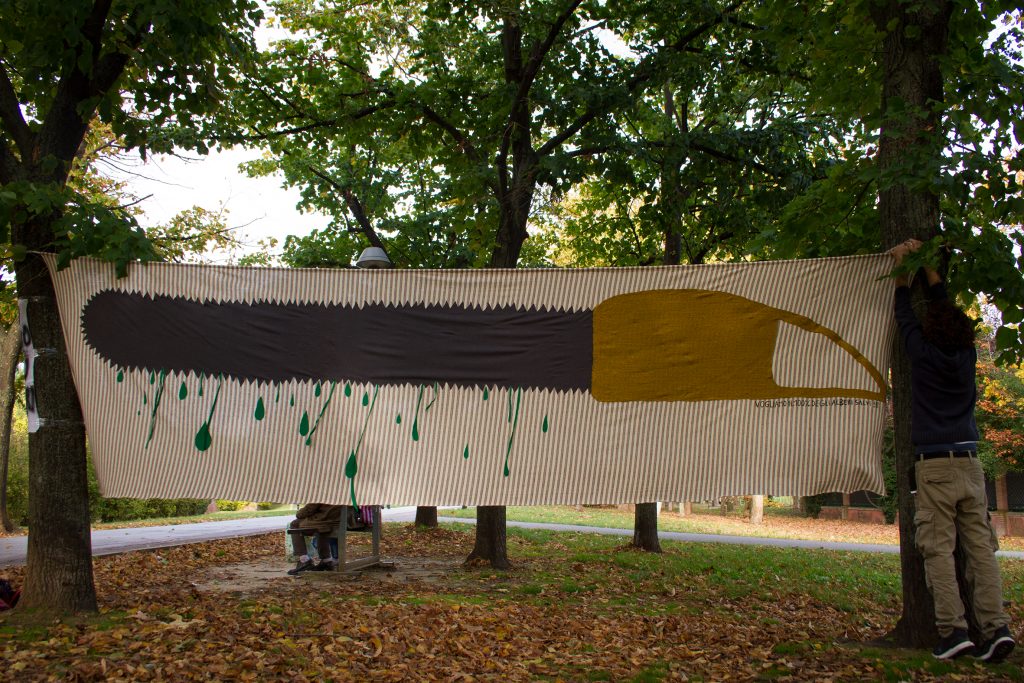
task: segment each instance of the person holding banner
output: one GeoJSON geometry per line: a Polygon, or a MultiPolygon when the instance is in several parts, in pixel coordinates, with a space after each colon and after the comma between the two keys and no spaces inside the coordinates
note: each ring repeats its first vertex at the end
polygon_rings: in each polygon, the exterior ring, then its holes
{"type": "MultiPolygon", "coordinates": [[[[937,659],[952,659],[972,652],[979,660],[996,663],[1005,659],[1016,646],[1003,607],[1000,571],[994,553],[999,547],[989,518],[983,470],[977,456],[976,444],[979,437],[974,415],[976,396],[974,326],[972,320],[949,299],[937,271],[925,266],[928,304],[921,322],[912,309],[908,275],[896,276],[895,316],[911,368],[912,439],[915,453],[914,478],[916,482],[915,544],[923,556],[928,586],[934,601],[936,623],[941,639],[932,652],[937,659]],[[958,535],[967,558],[967,576],[973,587],[973,613],[984,641],[978,646],[969,639],[964,606],[959,594],[954,554],[958,535]]],[[[923,243],[912,238],[889,250],[899,266],[907,254],[918,251],[923,243]]]]}

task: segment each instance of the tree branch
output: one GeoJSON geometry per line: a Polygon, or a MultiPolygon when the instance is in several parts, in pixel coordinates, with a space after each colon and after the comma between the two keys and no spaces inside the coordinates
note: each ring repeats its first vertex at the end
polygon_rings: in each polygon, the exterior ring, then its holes
{"type": "MultiPolygon", "coordinates": [[[[554,135],[537,150],[541,157],[549,154],[571,137],[577,133],[588,123],[609,110],[611,101],[606,99],[604,104],[590,108],[582,114],[562,132],[554,135]]],[[[683,51],[689,49],[689,44],[713,28],[727,21],[732,13],[742,5],[743,0],[736,0],[714,18],[694,28],[668,47],[666,51],[683,51]]],[[[633,75],[626,84],[627,91],[632,94],[655,75],[655,65],[661,53],[656,53],[638,63],[633,75]]]]}
{"type": "Polygon", "coordinates": [[[342,195],[345,200],[346,204],[360,228],[361,232],[365,235],[372,246],[386,250],[385,246],[366,214],[361,202],[352,190],[336,181],[324,172],[308,164],[307,169],[342,195]]]}
{"type": "Polygon", "coordinates": [[[18,161],[9,148],[8,142],[0,135],[0,183],[5,184],[13,182],[21,178],[23,171],[23,167],[18,161]]]}
{"type": "Polygon", "coordinates": [[[28,163],[32,157],[33,135],[22,115],[16,92],[8,74],[7,66],[0,62],[0,119],[19,152],[23,163],[28,163]]]}
{"type": "Polygon", "coordinates": [[[545,57],[559,36],[565,24],[584,0],[572,0],[568,6],[556,18],[550,27],[544,41],[539,44],[532,50],[528,61],[521,75],[519,86],[514,101],[524,101],[534,82],[545,57]]]}

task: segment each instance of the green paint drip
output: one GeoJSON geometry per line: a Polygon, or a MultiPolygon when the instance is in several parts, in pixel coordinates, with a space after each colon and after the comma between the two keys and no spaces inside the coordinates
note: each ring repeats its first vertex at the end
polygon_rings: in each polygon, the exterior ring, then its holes
{"type": "Polygon", "coordinates": [[[160,404],[167,374],[167,370],[161,370],[159,378],[159,384],[155,390],[148,433],[144,448],[147,449],[154,433],[156,412],[160,404]]]}
{"type": "Polygon", "coordinates": [[[546,415],[545,415],[543,420],[542,427],[542,431],[543,433],[547,433],[549,428],[548,416],[546,415]]]}
{"type": "Polygon", "coordinates": [[[319,397],[322,392],[321,385],[319,382],[315,385],[314,389],[314,393],[315,397],[319,397]]]}
{"type": "Polygon", "coordinates": [[[261,421],[265,416],[265,412],[266,414],[263,398],[259,397],[254,413],[254,417],[257,421],[261,421]]]}
{"type": "Polygon", "coordinates": [[[345,476],[350,479],[355,477],[358,471],[357,460],[355,451],[353,450],[347,460],[345,467],[345,476]]]}
{"type": "Polygon", "coordinates": [[[432,388],[433,392],[432,398],[430,402],[424,409],[424,414],[426,414],[434,404],[437,399],[438,394],[439,384],[435,382],[432,388]]]}
{"type": "Polygon", "coordinates": [[[200,451],[206,451],[212,444],[212,437],[209,428],[209,424],[204,422],[200,429],[195,436],[195,446],[200,451]]]}
{"type": "Polygon", "coordinates": [[[277,385],[276,388],[275,403],[278,403],[280,399],[280,385],[277,385]]]}
{"type": "Polygon", "coordinates": [[[195,439],[196,448],[200,451],[205,451],[212,445],[212,435],[210,430],[210,426],[212,419],[218,400],[223,379],[220,375],[214,397],[207,420],[203,424],[197,433],[195,439]]]}
{"type": "Polygon", "coordinates": [[[364,394],[362,398],[362,404],[365,408],[369,403],[369,394],[364,392],[364,394]]]}
{"type": "Polygon", "coordinates": [[[402,421],[402,419],[401,414],[398,414],[397,413],[395,422],[400,425],[402,421]]]}
{"type": "Polygon", "coordinates": [[[468,443],[467,443],[464,449],[463,455],[464,459],[469,459],[469,450],[468,443]]]}
{"type": "Polygon", "coordinates": [[[144,406],[148,404],[148,399],[146,395],[144,393],[143,398],[143,404],[144,406]]]}
{"type": "Polygon", "coordinates": [[[344,394],[346,397],[350,397],[352,392],[351,384],[347,383],[346,383],[344,387],[344,394]]]}
{"type": "Polygon", "coordinates": [[[419,441],[419,433],[418,420],[419,410],[422,400],[424,389],[424,385],[420,385],[414,416],[414,422],[412,428],[412,437],[413,441],[419,441]]]}
{"type": "Polygon", "coordinates": [[[489,391],[487,387],[485,386],[483,390],[483,401],[487,401],[489,397],[489,391]]]}
{"type": "Polygon", "coordinates": [[[354,460],[355,454],[359,452],[369,421],[374,409],[379,390],[379,386],[375,385],[372,399],[362,428],[355,447],[350,458],[354,468],[354,460]]]}
{"type": "MultiPolygon", "coordinates": [[[[510,420],[513,424],[507,445],[504,469],[504,476],[508,477],[510,472],[508,463],[518,422],[518,418],[522,392],[520,387],[516,392],[515,413],[514,418],[510,420]]],[[[512,392],[510,388],[509,393],[509,403],[511,407],[511,398],[512,392]]]]}
{"type": "Polygon", "coordinates": [[[124,378],[124,374],[123,370],[119,370],[116,377],[116,382],[119,383],[123,382],[124,378]]]}
{"type": "Polygon", "coordinates": [[[294,395],[291,395],[289,402],[290,407],[294,407],[295,404],[294,395]]]}
{"type": "Polygon", "coordinates": [[[357,460],[357,453],[360,451],[362,442],[370,419],[374,410],[380,386],[374,385],[373,396],[370,402],[366,417],[355,447],[351,452],[345,467],[345,476],[350,479],[350,494],[353,506],[358,507],[355,491],[355,478],[358,471],[357,460]]]}
{"type": "Polygon", "coordinates": [[[200,375],[199,380],[198,396],[203,398],[204,392],[203,386],[204,384],[204,375],[200,375]]]}
{"type": "Polygon", "coordinates": [[[151,372],[149,378],[149,382],[152,386],[155,382],[156,376],[155,372],[151,372]]]}
{"type": "Polygon", "coordinates": [[[329,393],[324,403],[308,436],[306,443],[306,445],[311,445],[311,438],[317,429],[322,418],[333,397],[336,387],[336,382],[332,382],[331,384],[329,393]]]}
{"type": "Polygon", "coordinates": [[[301,418],[299,427],[299,431],[300,435],[305,436],[309,433],[310,428],[308,415],[306,411],[304,411],[301,418]]]}
{"type": "Polygon", "coordinates": [[[187,386],[185,381],[183,380],[179,388],[178,396],[179,400],[184,400],[188,395],[188,391],[187,386]]]}

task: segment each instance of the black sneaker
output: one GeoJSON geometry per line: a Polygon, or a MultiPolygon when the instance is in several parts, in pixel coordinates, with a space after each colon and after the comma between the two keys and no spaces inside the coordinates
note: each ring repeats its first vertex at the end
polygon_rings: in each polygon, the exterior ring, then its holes
{"type": "Polygon", "coordinates": [[[969,638],[965,629],[954,629],[950,635],[942,638],[932,652],[934,658],[942,660],[953,659],[970,652],[975,648],[974,644],[969,638]]]}
{"type": "Polygon", "coordinates": [[[1015,649],[1015,642],[1009,631],[1008,626],[1004,625],[995,631],[992,637],[982,644],[977,650],[976,658],[982,661],[992,663],[998,663],[1003,661],[1015,649]]]}
{"type": "Polygon", "coordinates": [[[315,566],[310,568],[309,571],[334,571],[337,566],[337,562],[333,560],[323,560],[315,566]]]}
{"type": "Polygon", "coordinates": [[[302,561],[300,560],[295,567],[287,572],[288,575],[296,575],[302,572],[307,571],[315,570],[315,566],[311,558],[310,560],[302,561]]]}

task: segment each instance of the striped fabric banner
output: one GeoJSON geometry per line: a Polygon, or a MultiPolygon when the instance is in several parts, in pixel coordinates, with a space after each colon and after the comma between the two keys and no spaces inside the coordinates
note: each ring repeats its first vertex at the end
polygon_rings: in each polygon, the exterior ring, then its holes
{"type": "Polygon", "coordinates": [[[47,256],[102,494],[109,497],[182,497],[369,505],[496,505],[599,504],[716,499],[728,495],[798,495],[883,488],[881,462],[889,356],[893,336],[891,258],[878,255],[829,259],[669,267],[562,270],[304,270],[158,264],[135,265],[119,280],[110,264],[81,258],[59,272],[47,256]]]}

